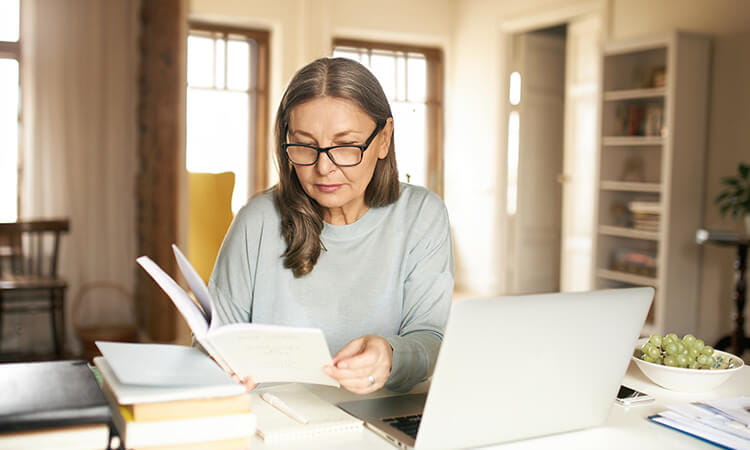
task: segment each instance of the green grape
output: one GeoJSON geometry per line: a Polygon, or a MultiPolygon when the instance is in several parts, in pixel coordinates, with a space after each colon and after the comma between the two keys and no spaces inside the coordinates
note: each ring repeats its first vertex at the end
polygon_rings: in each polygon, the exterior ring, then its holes
{"type": "Polygon", "coordinates": [[[653,334],[650,336],[649,343],[657,347],[661,347],[662,343],[663,340],[661,336],[657,334],[653,334]]]}
{"type": "Polygon", "coordinates": [[[714,367],[716,363],[716,359],[715,358],[711,356],[710,358],[709,356],[709,360],[707,365],[711,367],[712,368],[714,367]]]}
{"type": "Polygon", "coordinates": [[[665,366],[676,367],[678,364],[674,356],[669,355],[663,358],[663,363],[665,366]]]}
{"type": "Polygon", "coordinates": [[[656,361],[655,359],[651,357],[647,354],[643,354],[641,358],[644,361],[651,363],[655,363],[656,361]]]}
{"type": "Polygon", "coordinates": [[[697,361],[693,361],[688,364],[688,368],[693,369],[700,369],[700,365],[697,361]]]}
{"type": "Polygon", "coordinates": [[[683,354],[686,348],[686,347],[681,341],[677,341],[675,344],[677,347],[677,353],[679,354],[683,354]]]}
{"type": "Polygon", "coordinates": [[[647,352],[648,355],[653,359],[659,358],[661,354],[661,350],[657,347],[656,346],[652,346],[647,352]]]}
{"type": "Polygon", "coordinates": [[[709,362],[709,356],[707,356],[703,354],[699,354],[696,359],[697,362],[702,366],[707,366],[709,362]]]}
{"type": "Polygon", "coordinates": [[[675,343],[671,342],[667,343],[664,348],[666,354],[671,355],[676,355],[678,352],[678,347],[675,343]]]}
{"type": "Polygon", "coordinates": [[[697,338],[693,344],[693,348],[694,348],[699,351],[700,351],[704,348],[705,344],[703,340],[698,339],[697,338]]]}
{"type": "Polygon", "coordinates": [[[665,336],[666,337],[667,337],[674,341],[678,341],[679,340],[678,336],[674,333],[670,333],[665,336]]]}
{"type": "Polygon", "coordinates": [[[688,355],[691,360],[696,360],[699,355],[701,354],[699,350],[698,351],[695,347],[691,347],[688,352],[688,355]]]}
{"type": "Polygon", "coordinates": [[[709,346],[710,345],[705,345],[701,351],[701,353],[707,356],[712,356],[714,351],[713,347],[709,346]]]}
{"type": "Polygon", "coordinates": [[[675,357],[677,364],[681,367],[687,367],[688,363],[688,359],[684,354],[680,354],[675,357]]]}
{"type": "Polygon", "coordinates": [[[696,340],[695,336],[691,335],[692,334],[687,334],[683,337],[682,341],[686,346],[691,347],[692,345],[696,340]]]}

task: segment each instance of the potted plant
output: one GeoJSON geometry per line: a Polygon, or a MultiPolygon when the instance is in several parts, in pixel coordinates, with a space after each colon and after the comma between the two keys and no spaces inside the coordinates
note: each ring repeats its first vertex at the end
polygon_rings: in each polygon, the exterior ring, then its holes
{"type": "Polygon", "coordinates": [[[722,217],[729,215],[734,218],[739,219],[744,219],[745,229],[745,233],[750,235],[750,165],[741,162],[738,166],[737,174],[732,176],[722,177],[721,182],[723,188],[714,201],[718,206],[722,217]]]}

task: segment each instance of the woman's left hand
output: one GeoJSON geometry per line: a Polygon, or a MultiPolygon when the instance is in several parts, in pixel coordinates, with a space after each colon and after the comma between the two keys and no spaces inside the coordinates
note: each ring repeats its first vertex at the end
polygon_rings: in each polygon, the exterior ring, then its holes
{"type": "Polygon", "coordinates": [[[362,394],[373,392],[383,387],[391,372],[392,358],[392,348],[389,342],[381,336],[373,335],[366,335],[353,340],[341,349],[334,357],[331,366],[324,367],[324,372],[336,380],[344,387],[353,393],[362,394]]]}

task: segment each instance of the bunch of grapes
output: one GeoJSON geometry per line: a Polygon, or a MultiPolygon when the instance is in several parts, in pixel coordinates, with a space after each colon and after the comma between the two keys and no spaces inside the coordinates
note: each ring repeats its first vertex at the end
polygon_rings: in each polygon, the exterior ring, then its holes
{"type": "Polygon", "coordinates": [[[674,332],[663,336],[656,334],[652,334],[649,340],[641,349],[641,359],[648,362],[666,365],[664,366],[697,369],[713,369],[716,362],[713,348],[691,334],[686,334],[681,340],[674,332]]]}

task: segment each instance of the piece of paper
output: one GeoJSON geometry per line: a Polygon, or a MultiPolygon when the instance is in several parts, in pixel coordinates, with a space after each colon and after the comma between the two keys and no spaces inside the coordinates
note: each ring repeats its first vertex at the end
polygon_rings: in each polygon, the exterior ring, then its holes
{"type": "Polygon", "coordinates": [[[120,382],[131,385],[170,386],[197,386],[226,385],[237,384],[208,356],[196,348],[187,346],[163,344],[131,343],[96,341],[97,346],[120,382]]]}
{"type": "Polygon", "coordinates": [[[136,259],[137,263],[142,266],[162,289],[166,292],[182,315],[193,333],[199,340],[204,338],[208,330],[209,325],[204,314],[185,291],[165,272],[152,260],[146,256],[142,256],[136,259]]]}

